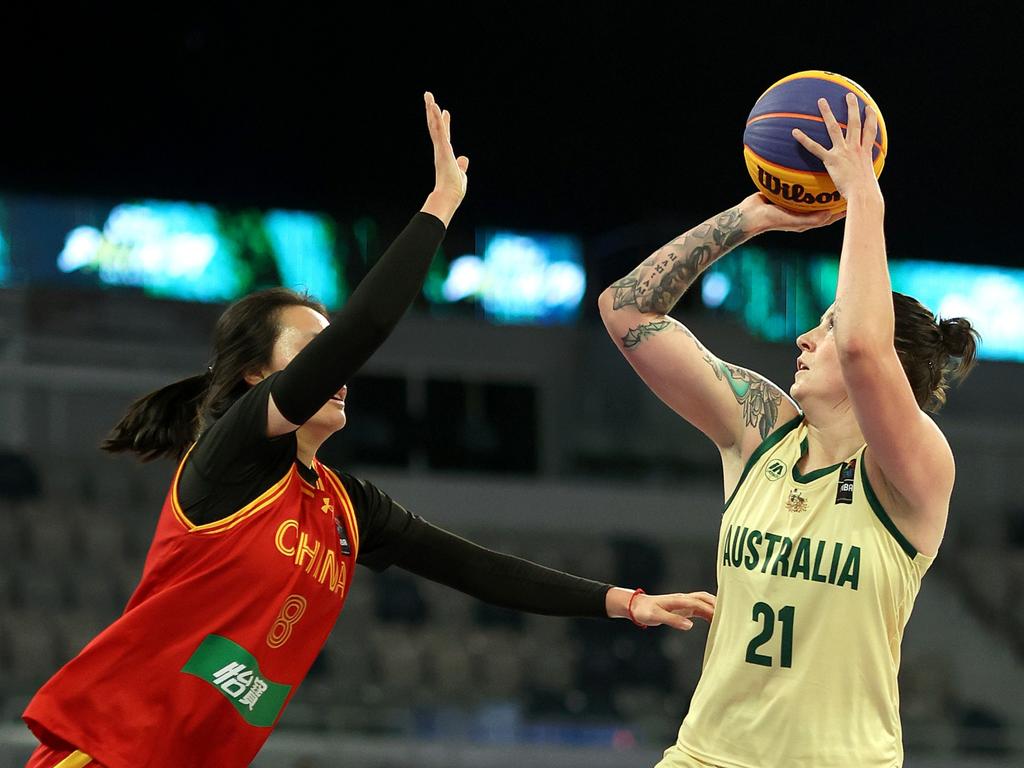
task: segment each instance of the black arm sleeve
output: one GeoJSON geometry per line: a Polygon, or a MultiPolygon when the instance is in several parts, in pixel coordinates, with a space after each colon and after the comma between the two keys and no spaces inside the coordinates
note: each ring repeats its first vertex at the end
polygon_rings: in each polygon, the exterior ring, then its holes
{"type": "Polygon", "coordinates": [[[373,484],[335,469],[353,504],[360,533],[360,544],[357,562],[379,572],[394,564],[415,574],[458,590],[491,604],[515,610],[555,616],[606,617],[605,596],[611,585],[584,579],[538,565],[529,561],[489,550],[439,528],[412,514],[373,484]]]}
{"type": "Polygon", "coordinates": [[[395,561],[396,565],[420,576],[453,588],[491,604],[509,609],[552,616],[607,617],[605,598],[610,585],[578,577],[542,566],[529,561],[487,549],[430,524],[417,517],[415,527],[415,541],[395,561]]]}
{"type": "Polygon", "coordinates": [[[385,570],[415,542],[417,525],[422,521],[372,483],[338,470],[334,469],[349,496],[353,506],[359,530],[360,542],[356,562],[378,572],[385,570]]]}
{"type": "Polygon", "coordinates": [[[278,376],[271,390],[275,404],[286,420],[300,426],[320,409],[358,370],[387,337],[419,292],[431,261],[445,234],[444,224],[434,215],[418,212],[361,282],[342,310],[338,312],[330,326],[307,345],[278,376]]]}

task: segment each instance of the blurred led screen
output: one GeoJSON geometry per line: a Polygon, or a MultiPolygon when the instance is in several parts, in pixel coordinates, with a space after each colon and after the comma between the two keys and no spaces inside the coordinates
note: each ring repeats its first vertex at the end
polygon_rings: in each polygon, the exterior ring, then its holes
{"type": "Polygon", "coordinates": [[[116,202],[85,198],[59,198],[11,195],[0,198],[0,283],[137,291],[153,297],[187,301],[226,302],[265,287],[285,286],[312,294],[334,310],[348,297],[348,272],[362,276],[379,254],[365,249],[376,247],[375,226],[369,219],[358,219],[343,228],[325,214],[289,210],[227,209],[201,203],[148,200],[116,202]]]}
{"type": "Polygon", "coordinates": [[[565,234],[527,233],[498,230],[485,230],[478,233],[477,246],[480,255],[466,254],[453,259],[437,273],[434,281],[428,285],[428,296],[437,303],[468,302],[478,304],[487,320],[497,323],[520,324],[551,324],[573,322],[578,316],[587,283],[578,239],[565,234]]]}
{"type": "MultiPolygon", "coordinates": [[[[701,296],[705,306],[739,316],[747,328],[758,336],[774,341],[791,342],[801,333],[817,324],[821,315],[833,302],[838,278],[839,259],[828,256],[817,257],[746,247],[713,265],[702,279],[701,296]]],[[[913,296],[942,317],[967,317],[982,335],[979,358],[1001,360],[1024,361],[1024,270],[991,266],[907,260],[889,260],[892,289],[913,296]]]]}
{"type": "Polygon", "coordinates": [[[833,300],[837,276],[838,260],[830,258],[809,258],[804,255],[765,250],[757,247],[746,247],[715,263],[704,275],[701,282],[701,297],[705,306],[726,311],[741,318],[745,326],[755,334],[773,341],[790,342],[799,334],[818,323],[820,316],[833,300]]]}
{"type": "Polygon", "coordinates": [[[894,290],[913,296],[943,317],[967,317],[982,335],[980,358],[1024,361],[1024,270],[990,266],[920,261],[898,261],[890,264],[890,269],[894,290]]]}
{"type": "MultiPolygon", "coordinates": [[[[312,294],[333,310],[344,304],[351,286],[358,283],[377,260],[388,241],[379,239],[375,220],[365,216],[343,223],[321,213],[283,210],[230,210],[203,203],[148,200],[112,202],[93,199],[9,195],[0,198],[0,284],[48,284],[69,287],[135,290],[154,297],[186,301],[229,302],[260,288],[282,285],[312,294]]],[[[580,242],[569,235],[488,230],[477,232],[475,253],[449,260],[441,249],[435,254],[424,289],[425,301],[439,312],[479,316],[495,323],[566,323],[577,319],[586,284],[580,242]]]]}
{"type": "Polygon", "coordinates": [[[328,222],[314,214],[284,211],[223,213],[208,205],[178,202],[147,201],[115,205],[100,225],[81,224],[69,230],[55,264],[60,272],[94,277],[102,285],[139,287],[152,296],[197,301],[230,301],[266,284],[285,285],[312,293],[331,307],[339,302],[339,279],[333,260],[333,240],[328,222]]]}

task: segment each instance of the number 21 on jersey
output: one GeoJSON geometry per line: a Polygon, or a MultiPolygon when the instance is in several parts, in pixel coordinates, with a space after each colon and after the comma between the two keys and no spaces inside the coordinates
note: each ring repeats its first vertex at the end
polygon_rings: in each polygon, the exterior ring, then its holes
{"type": "Polygon", "coordinates": [[[793,649],[793,629],[795,614],[795,606],[785,606],[776,613],[771,606],[763,602],[758,602],[753,605],[752,620],[759,625],[764,621],[760,632],[752,638],[747,647],[745,659],[747,663],[770,667],[775,664],[772,656],[759,653],[759,649],[773,637],[775,631],[776,617],[781,625],[781,647],[778,661],[779,667],[792,668],[793,649]]]}

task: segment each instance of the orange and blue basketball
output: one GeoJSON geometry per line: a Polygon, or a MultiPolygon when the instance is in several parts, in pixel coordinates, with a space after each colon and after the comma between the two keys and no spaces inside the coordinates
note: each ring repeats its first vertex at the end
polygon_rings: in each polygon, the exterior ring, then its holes
{"type": "Polygon", "coordinates": [[[822,70],[810,70],[796,73],[777,81],[757,100],[747,119],[743,140],[745,160],[749,174],[760,192],[774,203],[796,212],[839,211],[845,209],[846,203],[834,186],[822,162],[800,145],[792,135],[792,128],[798,128],[827,149],[832,145],[817,104],[819,97],[827,100],[841,128],[845,131],[848,118],[846,96],[850,91],[856,95],[863,125],[865,105],[870,104],[877,115],[878,125],[873,151],[873,164],[876,178],[882,171],[888,147],[886,127],[877,105],[862,87],[844,76],[822,70]]]}

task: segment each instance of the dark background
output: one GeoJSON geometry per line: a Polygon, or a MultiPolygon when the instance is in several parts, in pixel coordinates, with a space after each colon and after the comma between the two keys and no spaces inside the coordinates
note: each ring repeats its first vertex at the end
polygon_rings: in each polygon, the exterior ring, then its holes
{"type": "MultiPolygon", "coordinates": [[[[199,200],[228,204],[312,208],[343,215],[368,213],[398,223],[420,204],[431,183],[430,151],[422,116],[421,92],[429,88],[453,114],[453,144],[472,159],[469,194],[452,235],[468,239],[474,226],[496,225],[577,232],[589,237],[632,240],[631,225],[669,238],[753,190],[741,157],[744,118],[760,93],[776,79],[800,69],[821,68],[843,73],[862,84],[879,104],[890,132],[890,152],[881,181],[887,204],[890,255],[1015,265],[1020,171],[1022,10],[1014,3],[971,4],[969,11],[908,10],[859,3],[726,5],[589,3],[349,4],[208,2],[122,5],[51,4],[2,14],[0,189],[199,200]]],[[[780,236],[787,246],[836,249],[841,232],[780,236]]]]}

